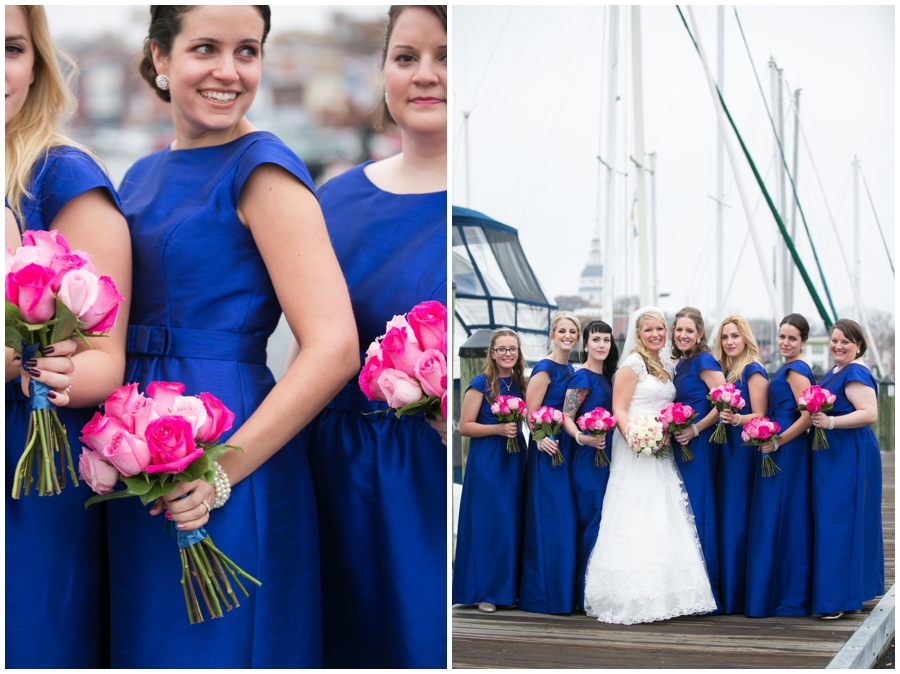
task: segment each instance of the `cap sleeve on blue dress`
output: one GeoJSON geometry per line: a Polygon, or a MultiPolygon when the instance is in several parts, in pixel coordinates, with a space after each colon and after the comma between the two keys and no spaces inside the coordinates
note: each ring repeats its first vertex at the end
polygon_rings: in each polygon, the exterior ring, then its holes
{"type": "Polygon", "coordinates": [[[764,367],[757,362],[752,362],[744,368],[741,378],[746,383],[752,375],[757,373],[762,374],[767,381],[769,379],[768,374],[764,367]]]}
{"type": "Polygon", "coordinates": [[[35,178],[31,190],[37,201],[35,206],[46,229],[66,204],[76,197],[94,188],[105,188],[117,209],[121,210],[121,204],[118,196],[108,177],[94,160],[84,152],[67,146],[50,149],[46,156],[46,163],[39,159],[35,166],[35,178]]]}
{"type": "Polygon", "coordinates": [[[486,394],[489,388],[487,382],[486,374],[482,373],[476,376],[470,383],[468,388],[472,388],[478,391],[483,394],[486,394]]]}
{"type": "Polygon", "coordinates": [[[266,163],[274,164],[283,168],[293,175],[317,197],[314,184],[308,169],[298,156],[272,134],[263,133],[248,146],[239,160],[233,186],[232,195],[235,203],[239,202],[240,194],[247,180],[253,171],[259,166],[266,163]]]}
{"type": "Polygon", "coordinates": [[[804,361],[798,359],[784,365],[786,370],[785,375],[787,377],[789,371],[793,370],[804,376],[809,380],[811,385],[815,383],[816,379],[809,365],[804,361]]]}
{"type": "Polygon", "coordinates": [[[582,368],[575,372],[575,374],[567,381],[567,389],[591,388],[591,382],[586,372],[589,371],[585,368],[582,368]]]}
{"type": "Polygon", "coordinates": [[[552,381],[553,377],[551,370],[550,359],[543,359],[536,364],[532,370],[531,377],[541,372],[546,372],[552,381]]]}
{"type": "Polygon", "coordinates": [[[850,382],[857,381],[874,389],[877,396],[878,390],[878,385],[872,373],[865,366],[858,365],[846,367],[846,374],[844,380],[844,388],[850,382]]]}
{"type": "Polygon", "coordinates": [[[694,370],[698,375],[701,370],[711,370],[721,372],[721,367],[716,359],[712,355],[711,353],[703,351],[697,354],[695,359],[694,370]]]}

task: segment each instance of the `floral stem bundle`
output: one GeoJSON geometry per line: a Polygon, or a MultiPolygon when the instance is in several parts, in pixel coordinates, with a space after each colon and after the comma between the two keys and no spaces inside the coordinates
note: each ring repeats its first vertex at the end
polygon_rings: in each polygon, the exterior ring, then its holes
{"type": "MultiPolygon", "coordinates": [[[[819,412],[826,412],[831,410],[837,397],[825,388],[815,385],[804,390],[798,400],[798,409],[813,414],[819,412]]],[[[829,446],[824,429],[815,427],[813,431],[812,450],[816,451],[829,448],[829,446]]]]}
{"type": "MultiPolygon", "coordinates": [[[[557,440],[557,435],[562,427],[563,419],[563,415],[561,411],[549,406],[541,406],[529,414],[528,421],[535,441],[538,445],[543,438],[547,437],[556,442],[557,440]]],[[[552,467],[556,467],[562,464],[565,460],[561,451],[557,451],[551,458],[551,463],[552,467]]]]}
{"type": "MultiPolygon", "coordinates": [[[[691,406],[675,402],[669,403],[661,410],[657,419],[662,425],[662,429],[664,433],[668,431],[670,435],[690,428],[694,419],[698,416],[691,406]]],[[[693,460],[694,456],[690,449],[687,445],[680,444],[681,457],[683,462],[693,460]]],[[[662,448],[664,452],[663,457],[671,447],[669,444],[664,444],[662,448]]]]}
{"type": "MultiPolygon", "coordinates": [[[[76,336],[89,346],[86,337],[102,336],[114,327],[120,303],[124,300],[109,277],[100,275],[90,262],[91,255],[79,250],[72,251],[64,237],[55,231],[25,231],[23,245],[14,251],[6,248],[5,298],[5,345],[20,354],[23,362],[42,356],[47,346],[76,336]]],[[[28,385],[30,414],[24,451],[17,464],[13,479],[12,498],[17,499],[23,494],[29,495],[36,467],[37,479],[36,490],[39,496],[59,494],[66,484],[66,471],[70,473],[74,485],[78,485],[66,432],[48,398],[51,388],[44,383],[31,378],[28,385]]]]}
{"type": "MultiPolygon", "coordinates": [[[[759,446],[772,442],[773,438],[780,432],[781,428],[779,424],[767,418],[754,418],[744,424],[741,435],[743,440],[742,446],[759,446]]],[[[769,454],[764,454],[762,461],[762,477],[770,477],[776,475],[781,470],[769,454]]]]}
{"type": "MultiPolygon", "coordinates": [[[[525,414],[526,410],[524,401],[515,396],[505,395],[498,395],[491,406],[491,411],[501,423],[520,423],[526,420],[525,414]]],[[[507,438],[507,453],[516,453],[521,452],[517,441],[517,437],[507,438]]]]}
{"type": "MultiPolygon", "coordinates": [[[[740,390],[730,383],[726,383],[711,390],[707,397],[711,402],[713,406],[721,412],[727,410],[733,412],[738,412],[745,407],[746,401],[742,398],[740,390]]],[[[720,444],[724,444],[727,440],[727,433],[723,422],[720,419],[715,430],[710,438],[710,442],[714,442],[720,444]]]]}
{"type": "MultiPolygon", "coordinates": [[[[81,476],[97,494],[86,502],[85,507],[106,500],[137,496],[145,506],[172,492],[178,482],[193,482],[201,479],[215,486],[216,460],[228,449],[241,452],[241,448],[217,442],[220,435],[231,428],[235,415],[219,400],[206,392],[196,396],[183,396],[184,384],[156,381],[147,386],[148,398],[138,392],[136,384],[125,385],[112,393],[104,405],[104,414],[97,413],[81,432],[84,446],[79,465],[81,476]],[[127,489],[113,492],[114,484],[123,480],[127,489]]],[[[242,570],[213,544],[204,527],[191,531],[180,531],[170,520],[163,529],[176,539],[180,552],[182,571],[181,581],[190,625],[202,621],[201,600],[211,618],[223,617],[223,605],[229,611],[239,604],[231,582],[235,583],[245,597],[249,596],[238,576],[258,586],[260,582],[242,570]]]]}
{"type": "MultiPolygon", "coordinates": [[[[607,434],[616,424],[616,417],[600,406],[583,415],[576,420],[576,424],[580,430],[599,437],[607,434]]],[[[594,467],[605,467],[609,466],[609,460],[604,450],[600,448],[596,448],[594,463],[594,467]]]]}

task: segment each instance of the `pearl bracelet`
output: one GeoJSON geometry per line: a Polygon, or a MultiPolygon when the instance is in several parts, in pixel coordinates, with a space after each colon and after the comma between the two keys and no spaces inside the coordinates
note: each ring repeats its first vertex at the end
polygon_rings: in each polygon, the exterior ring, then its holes
{"type": "Polygon", "coordinates": [[[214,487],[216,496],[214,505],[212,507],[213,509],[222,507],[227,501],[231,494],[231,486],[227,475],[221,466],[218,461],[214,461],[216,472],[214,480],[214,487]]]}
{"type": "Polygon", "coordinates": [[[695,438],[699,436],[699,431],[696,424],[692,422],[691,427],[695,438]]]}
{"type": "Polygon", "coordinates": [[[733,420],[732,425],[736,426],[740,426],[742,422],[742,414],[740,414],[735,417],[736,421],[736,424],[733,420]]]}
{"type": "Polygon", "coordinates": [[[831,415],[830,420],[829,429],[827,430],[833,430],[834,428],[835,421],[835,417],[831,415]]]}
{"type": "Polygon", "coordinates": [[[584,446],[584,444],[581,438],[582,433],[580,432],[578,433],[577,433],[575,437],[576,443],[580,446],[584,446]]]}

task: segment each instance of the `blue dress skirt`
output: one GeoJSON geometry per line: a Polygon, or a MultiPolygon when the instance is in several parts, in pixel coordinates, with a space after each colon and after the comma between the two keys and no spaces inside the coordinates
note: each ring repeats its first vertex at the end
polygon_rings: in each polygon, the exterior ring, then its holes
{"type": "MultiPolygon", "coordinates": [[[[588,562],[598,537],[602,506],[611,469],[612,449],[612,430],[607,435],[605,453],[611,464],[603,467],[594,467],[596,448],[571,443],[571,437],[565,436],[571,447],[570,454],[572,458],[570,466],[572,484],[577,513],[575,583],[575,603],[577,608],[584,608],[584,588],[588,562]]],[[[578,370],[567,383],[567,389],[589,389],[588,394],[575,415],[576,419],[600,406],[612,414],[612,386],[605,376],[591,371],[585,367],[578,370]]]]}
{"type": "MultiPolygon", "coordinates": [[[[447,492],[447,449],[423,416],[396,418],[391,414],[367,414],[388,406],[365,400],[355,376],[310,426],[309,452],[318,509],[322,567],[324,657],[325,667],[356,668],[445,668],[447,664],[447,492]]],[[[447,304],[446,229],[446,192],[419,194],[394,194],[381,190],[367,178],[363,164],[324,184],[319,196],[331,240],[348,285],[362,350],[384,332],[386,322],[428,299],[447,304]]]]}
{"type": "MultiPolygon", "coordinates": [[[[726,425],[727,442],[721,445],[719,463],[717,468],[715,486],[718,526],[721,593],[720,597],[722,612],[728,614],[739,614],[744,612],[746,585],[748,538],[750,522],[751,497],[755,478],[759,477],[754,470],[758,452],[753,446],[742,446],[741,427],[726,425]]],[[[759,373],[768,380],[768,375],[761,364],[754,362],[747,365],[735,383],[747,403],[742,413],[751,414],[748,381],[752,375],[759,373]]]]}
{"type": "MultiPolygon", "coordinates": [[[[753,490],[751,505],[748,545],[745,614],[752,617],[787,616],[810,616],[813,571],[812,567],[813,533],[809,436],[805,433],[768,454],[781,470],[773,476],[762,478],[762,452],[748,446],[755,453],[753,490]]],[[[814,383],[815,378],[808,364],[799,359],[781,366],[769,382],[767,417],[779,424],[783,431],[789,428],[801,415],[787,378],[789,371],[795,371],[814,383]]]]}
{"type": "MultiPolygon", "coordinates": [[[[451,601],[456,604],[473,604],[484,602],[505,606],[515,605],[518,597],[522,542],[522,506],[526,448],[521,429],[517,438],[520,453],[507,453],[507,437],[495,435],[471,439],[460,504],[451,601]]],[[[469,386],[485,395],[476,420],[478,424],[493,425],[500,423],[491,411],[490,389],[485,374],[478,374],[469,386]]],[[[500,378],[501,394],[525,398],[512,378],[500,378]]]]}
{"type": "MultiPolygon", "coordinates": [[[[132,236],[134,284],[125,382],[138,382],[142,391],[153,380],[184,383],[187,396],[209,391],[235,413],[232,433],[250,417],[276,383],[266,364],[266,344],[282,313],[270,278],[250,230],[240,222],[236,210],[241,190],[254,169],[265,163],[281,166],[312,191],[312,181],[303,163],[274,135],[254,131],[224,145],[181,150],[164,149],[137,162],[127,173],[119,190],[132,236]]],[[[234,486],[229,502],[212,514],[206,529],[218,548],[263,584],[248,587],[250,596],[222,618],[189,626],[179,577],[179,558],[175,540],[163,532],[164,518],[149,516],[137,497],[108,502],[113,667],[192,668],[321,667],[321,614],[315,501],[304,444],[300,436],[286,444],[252,474],[234,486]]]]}
{"type": "MultiPolygon", "coordinates": [[[[812,610],[814,614],[859,610],[864,602],[884,594],[884,552],[882,522],[882,466],[878,443],[870,426],[858,428],[825,430],[829,448],[812,452],[812,497],[815,526],[814,571],[812,610]]],[[[838,397],[828,415],[838,417],[851,413],[855,409],[846,396],[846,386],[852,382],[859,382],[878,391],[878,384],[867,367],[853,362],[836,373],[828,371],[818,384],[838,397]]]]}
{"type": "MultiPolygon", "coordinates": [[[[82,480],[76,488],[68,475],[62,494],[39,498],[34,491],[18,500],[11,499],[15,468],[24,448],[30,412],[30,405],[18,379],[6,385],[5,453],[6,457],[5,556],[5,597],[6,615],[5,640],[6,667],[12,668],[109,668],[109,584],[106,548],[106,507],[102,503],[84,511],[84,502],[94,494],[82,480]]],[[[25,230],[51,230],[54,218],[70,200],[94,188],[104,188],[118,209],[118,196],[106,175],[89,155],[70,147],[54,147],[38,162],[29,189],[33,196],[22,201],[22,216],[25,230]]],[[[77,463],[82,448],[78,436],[97,408],[73,409],[57,408],[58,417],[66,429],[73,460],[77,463]]]]}
{"type": "MultiPolygon", "coordinates": [[[[565,463],[553,468],[550,455],[539,450],[533,438],[529,442],[526,470],[526,488],[523,565],[518,607],[526,611],[551,614],[569,614],[575,609],[575,581],[577,518],[570,468],[574,455],[572,448],[576,443],[567,441],[567,435],[562,429],[557,437],[565,463]]],[[[533,368],[531,377],[540,372],[547,372],[551,381],[541,405],[562,410],[568,380],[574,372],[572,366],[544,359],[533,368]]]]}
{"type": "MultiPolygon", "coordinates": [[[[717,605],[721,609],[721,587],[719,567],[719,549],[715,486],[715,479],[721,450],[719,444],[709,442],[716,425],[712,425],[689,442],[689,447],[694,456],[693,460],[686,462],[682,461],[680,448],[676,440],[672,442],[674,457],[685,486],[693,513],[710,583],[717,605]]],[[[709,352],[701,352],[687,360],[681,360],[677,363],[674,381],[676,388],[676,401],[691,406],[696,413],[695,423],[704,418],[712,408],[711,403],[706,397],[710,391],[700,375],[703,370],[721,371],[720,365],[709,352]]]]}

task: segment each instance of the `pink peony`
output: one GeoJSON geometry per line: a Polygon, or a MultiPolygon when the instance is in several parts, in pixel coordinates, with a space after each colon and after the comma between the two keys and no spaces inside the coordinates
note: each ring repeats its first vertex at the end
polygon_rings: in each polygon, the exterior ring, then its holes
{"type": "Polygon", "coordinates": [[[51,319],[55,313],[55,300],[53,294],[52,283],[55,275],[49,268],[30,263],[18,271],[6,276],[6,297],[11,303],[19,308],[26,323],[35,324],[41,324],[51,319]]]}
{"type": "Polygon", "coordinates": [[[151,463],[146,468],[146,472],[151,473],[165,472],[170,473],[180,473],[188,465],[202,454],[203,450],[195,446],[193,435],[193,430],[190,423],[182,417],[174,415],[166,415],[151,422],[147,427],[145,435],[151,458],[151,463]]]}
{"type": "Polygon", "coordinates": [[[216,442],[221,435],[232,428],[235,415],[219,399],[212,395],[204,392],[199,395],[199,399],[203,402],[207,413],[207,420],[199,429],[196,435],[196,439],[201,442],[208,443],[216,442]]]}
{"type": "Polygon", "coordinates": [[[147,468],[151,460],[150,454],[147,443],[141,438],[131,434],[124,430],[118,430],[113,436],[110,442],[100,453],[103,457],[112,463],[119,472],[126,476],[138,475],[147,468]]]}
{"type": "Polygon", "coordinates": [[[415,306],[407,313],[407,319],[415,334],[420,348],[424,350],[431,349],[441,350],[446,355],[447,315],[447,308],[438,301],[426,301],[415,306]]]}
{"type": "Polygon", "coordinates": [[[399,409],[413,402],[419,401],[422,397],[422,390],[418,383],[402,371],[388,368],[382,371],[377,381],[378,385],[386,397],[386,402],[391,408],[399,409]]]}
{"type": "Polygon", "coordinates": [[[415,364],[423,353],[416,344],[410,338],[411,332],[407,333],[408,328],[394,328],[389,329],[380,345],[384,356],[383,362],[389,367],[402,372],[411,377],[415,375],[415,364]]]}
{"type": "Polygon", "coordinates": [[[99,333],[111,330],[115,326],[119,305],[125,298],[119,294],[114,283],[109,276],[101,276],[99,280],[99,288],[96,300],[79,318],[83,325],[83,329],[87,332],[99,333]]]}
{"type": "Polygon", "coordinates": [[[84,448],[79,460],[79,477],[87,483],[91,490],[98,494],[108,494],[113,492],[115,484],[119,481],[119,473],[117,469],[102,459],[98,453],[84,448]]]}
{"type": "Polygon", "coordinates": [[[447,363],[444,356],[440,351],[433,349],[427,349],[420,358],[416,361],[414,369],[416,378],[426,394],[441,397],[446,391],[445,382],[442,386],[442,380],[446,382],[447,363]]]}
{"type": "Polygon", "coordinates": [[[183,394],[185,389],[184,384],[177,382],[153,381],[148,384],[146,388],[147,395],[163,406],[167,411],[172,409],[175,398],[183,394]]]}

